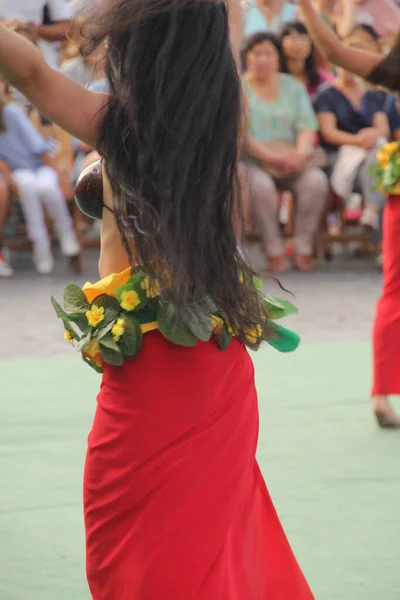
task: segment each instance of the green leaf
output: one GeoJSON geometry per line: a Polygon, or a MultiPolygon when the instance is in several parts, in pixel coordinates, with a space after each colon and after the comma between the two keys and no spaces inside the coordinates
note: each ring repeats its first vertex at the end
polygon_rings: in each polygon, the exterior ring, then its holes
{"type": "Polygon", "coordinates": [[[97,331],[97,340],[99,341],[112,330],[113,325],[114,327],[115,321],[116,320],[114,320],[105,327],[102,328],[97,331]]]}
{"type": "Polygon", "coordinates": [[[77,346],[77,350],[79,351],[83,351],[87,350],[90,344],[91,338],[91,334],[92,332],[90,328],[85,335],[81,338],[77,346]]]}
{"type": "Polygon", "coordinates": [[[103,294],[96,298],[93,302],[93,304],[99,307],[104,307],[104,318],[101,322],[101,329],[108,325],[116,319],[121,311],[121,308],[116,298],[103,294]]]}
{"type": "Polygon", "coordinates": [[[164,335],[164,337],[173,343],[185,346],[197,346],[197,338],[190,330],[187,325],[179,321],[175,308],[172,304],[162,304],[159,309],[157,316],[157,319],[160,332],[164,335]]]}
{"type": "Polygon", "coordinates": [[[95,363],[94,361],[86,356],[82,355],[82,360],[98,373],[100,374],[103,373],[103,368],[95,363]]]}
{"type": "Polygon", "coordinates": [[[383,169],[381,165],[378,163],[374,163],[374,164],[370,166],[368,170],[370,175],[373,177],[380,178],[381,178],[383,173],[383,169]]]}
{"type": "Polygon", "coordinates": [[[65,330],[69,332],[74,339],[80,341],[80,336],[75,330],[71,323],[70,315],[63,310],[62,308],[54,298],[55,297],[51,297],[51,303],[56,313],[57,317],[61,319],[63,323],[65,330]]]}
{"type": "Polygon", "coordinates": [[[261,277],[259,276],[253,276],[252,281],[253,285],[258,291],[262,291],[263,287],[263,281],[261,277]]]}
{"type": "Polygon", "coordinates": [[[275,320],[295,314],[298,312],[298,309],[290,302],[284,299],[279,299],[275,297],[265,293],[264,298],[263,307],[266,313],[268,319],[275,320]]]}
{"type": "Polygon", "coordinates": [[[224,326],[222,333],[217,337],[219,348],[222,350],[226,350],[228,347],[231,341],[233,336],[228,330],[226,326],[224,326]]]}
{"type": "Polygon", "coordinates": [[[90,305],[83,291],[78,285],[74,284],[70,284],[65,287],[64,293],[64,307],[66,311],[71,312],[76,312],[83,313],[90,309],[90,305]]]}
{"type": "Polygon", "coordinates": [[[189,329],[196,338],[202,341],[206,342],[210,340],[212,332],[212,325],[210,317],[209,312],[205,312],[201,305],[195,305],[188,310],[184,320],[184,323],[189,329]]]}
{"type": "Polygon", "coordinates": [[[200,303],[200,304],[204,310],[205,313],[209,315],[212,314],[216,314],[218,310],[218,308],[215,303],[213,299],[207,296],[200,303]]]}
{"type": "Polygon", "coordinates": [[[123,363],[123,356],[121,351],[119,347],[116,343],[112,338],[111,334],[106,334],[100,342],[100,347],[102,355],[104,362],[110,365],[115,366],[121,366],[123,363]]]}
{"type": "Polygon", "coordinates": [[[122,317],[124,320],[124,324],[125,330],[123,335],[120,340],[119,345],[123,355],[129,358],[136,356],[140,349],[142,344],[142,333],[139,321],[131,315],[122,317]]]}
{"type": "Polygon", "coordinates": [[[279,324],[274,324],[274,331],[272,332],[270,337],[264,337],[265,340],[273,347],[277,350],[284,353],[292,352],[297,349],[300,343],[300,339],[299,335],[295,332],[286,328],[279,324]]]}
{"type": "Polygon", "coordinates": [[[78,313],[73,313],[69,315],[71,321],[77,325],[84,335],[85,335],[90,328],[90,326],[85,315],[86,314],[78,313]]]}

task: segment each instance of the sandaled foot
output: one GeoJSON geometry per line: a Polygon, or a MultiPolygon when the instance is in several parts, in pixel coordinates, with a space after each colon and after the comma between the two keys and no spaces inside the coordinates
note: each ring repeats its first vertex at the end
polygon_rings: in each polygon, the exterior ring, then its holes
{"type": "Polygon", "coordinates": [[[295,265],[297,269],[298,270],[302,272],[311,272],[315,270],[315,263],[314,259],[310,256],[302,254],[297,254],[294,259],[295,265]]]}
{"type": "Polygon", "coordinates": [[[373,409],[378,425],[382,428],[388,428],[392,429],[396,428],[400,428],[400,417],[394,410],[385,396],[377,396],[372,398],[373,409]]]}
{"type": "Polygon", "coordinates": [[[268,273],[281,274],[288,272],[290,268],[289,263],[284,255],[278,256],[269,256],[267,263],[267,269],[268,273]]]}

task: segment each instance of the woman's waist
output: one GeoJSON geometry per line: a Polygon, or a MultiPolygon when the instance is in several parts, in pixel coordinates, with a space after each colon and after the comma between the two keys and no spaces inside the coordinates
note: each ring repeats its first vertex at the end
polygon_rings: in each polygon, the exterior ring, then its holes
{"type": "Polygon", "coordinates": [[[149,323],[142,326],[149,329],[143,337],[141,351],[133,359],[125,359],[121,366],[103,365],[102,387],[100,395],[107,393],[113,395],[118,392],[118,403],[126,402],[130,405],[140,401],[137,395],[144,394],[149,399],[158,394],[162,395],[172,392],[179,396],[195,395],[205,392],[209,395],[219,393],[226,388],[234,388],[243,377],[248,380],[254,376],[253,363],[244,345],[235,338],[223,352],[212,338],[207,342],[198,341],[195,346],[182,346],[168,341],[160,332],[155,323],[149,323]]]}

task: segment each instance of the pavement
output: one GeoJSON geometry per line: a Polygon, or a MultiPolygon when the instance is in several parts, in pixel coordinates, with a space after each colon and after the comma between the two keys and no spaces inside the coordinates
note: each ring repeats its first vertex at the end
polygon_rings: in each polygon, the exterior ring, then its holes
{"type": "MultiPolygon", "coordinates": [[[[281,355],[266,347],[253,355],[260,402],[260,438],[258,459],[271,494],[294,551],[318,600],[396,600],[400,599],[399,532],[400,471],[398,464],[399,432],[379,431],[371,416],[368,397],[370,384],[370,334],[376,300],[380,294],[381,276],[370,261],[345,257],[310,275],[293,272],[281,278],[282,285],[292,292],[300,313],[285,322],[302,335],[302,347],[293,355],[281,355]]],[[[0,365],[0,600],[89,600],[84,570],[84,538],[81,496],[81,486],[86,439],[92,419],[100,378],[83,364],[64,341],[61,323],[55,319],[48,297],[61,297],[65,283],[97,280],[97,254],[88,252],[83,276],[72,274],[62,260],[58,261],[56,275],[46,278],[35,275],[28,256],[15,257],[16,276],[11,280],[0,280],[0,304],[1,326],[0,365]]],[[[282,294],[273,281],[265,282],[269,293],[282,294]]]]}

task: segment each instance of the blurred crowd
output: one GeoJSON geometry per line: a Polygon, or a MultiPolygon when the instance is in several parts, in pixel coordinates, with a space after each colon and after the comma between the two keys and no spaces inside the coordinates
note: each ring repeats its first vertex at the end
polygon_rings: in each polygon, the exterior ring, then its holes
{"type": "MultiPolygon", "coordinates": [[[[263,242],[267,270],[276,274],[287,271],[293,263],[300,271],[312,271],[315,266],[315,241],[318,231],[342,228],[344,218],[370,233],[379,255],[381,220],[385,197],[375,189],[371,170],[378,148],[389,140],[400,139],[399,99],[382,89],[369,87],[351,74],[328,64],[314,47],[295,2],[279,0],[242,0],[244,26],[242,59],[243,85],[246,97],[246,128],[240,165],[247,232],[263,242]]],[[[83,248],[99,238],[98,226],[76,215],[73,200],[74,186],[82,170],[99,159],[97,153],[80,141],[70,137],[40,114],[19,92],[4,82],[0,82],[0,277],[12,276],[12,255],[29,239],[34,266],[39,273],[48,274],[54,270],[53,243],[57,238],[62,254],[71,258],[79,256],[83,248]]],[[[0,20],[42,50],[46,61],[79,84],[99,92],[108,92],[103,62],[103,47],[87,59],[80,56],[81,25],[90,6],[106,0],[0,0],[0,20]]],[[[347,44],[385,54],[389,51],[400,27],[400,0],[315,0],[315,5],[325,20],[347,44]]]]}

